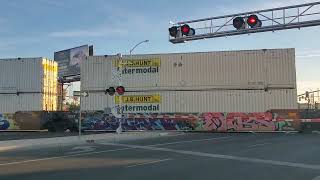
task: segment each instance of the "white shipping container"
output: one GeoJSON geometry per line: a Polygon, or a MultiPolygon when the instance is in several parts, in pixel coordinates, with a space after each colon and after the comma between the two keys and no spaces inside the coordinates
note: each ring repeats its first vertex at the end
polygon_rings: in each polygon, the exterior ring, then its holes
{"type": "Polygon", "coordinates": [[[0,59],[0,92],[8,91],[9,92],[22,91],[37,92],[41,92],[41,87],[42,87],[41,83],[42,69],[42,58],[20,58],[18,59],[0,59]]]}
{"type": "Polygon", "coordinates": [[[125,56],[121,60],[116,56],[99,56],[89,57],[81,64],[81,91],[89,91],[89,97],[81,98],[81,110],[102,110],[107,107],[112,107],[116,106],[114,98],[104,94],[105,89],[114,86],[123,85],[126,89],[125,97],[130,100],[138,99],[148,99],[157,98],[156,94],[158,94],[161,100],[154,106],[150,103],[145,103],[133,102],[125,104],[125,112],[157,112],[166,113],[170,112],[179,113],[202,112],[263,112],[272,109],[297,109],[296,94],[295,49],[271,49],[269,50],[229,51],[221,52],[185,53],[125,56]]]}
{"type": "MultiPolygon", "coordinates": [[[[182,113],[215,112],[264,112],[273,109],[297,109],[296,95],[297,97],[296,90],[292,89],[272,90],[267,91],[261,90],[226,90],[204,91],[169,91],[147,92],[129,92],[122,96],[122,105],[125,107],[124,112],[129,113],[150,112],[159,113],[182,113]],[[136,102],[137,98],[143,101],[144,97],[146,101],[144,103],[136,102]],[[152,110],[148,109],[149,107],[155,108],[152,110]],[[152,98],[158,99],[153,102],[152,98]]],[[[108,107],[113,107],[120,104],[114,99],[120,97],[106,95],[102,92],[89,92],[89,97],[81,97],[81,109],[86,111],[91,110],[103,110],[108,107]]]]}
{"type": "Polygon", "coordinates": [[[58,66],[56,62],[49,60],[45,58],[19,58],[15,59],[0,59],[0,113],[13,113],[17,111],[31,111],[52,110],[56,110],[57,102],[57,76],[58,66]]]}
{"type": "Polygon", "coordinates": [[[22,94],[18,96],[14,94],[5,94],[7,95],[0,94],[0,112],[3,113],[14,113],[18,111],[41,111],[42,109],[43,95],[40,93],[32,93],[30,94],[22,94]]]}
{"type": "MultiPolygon", "coordinates": [[[[154,89],[158,90],[175,89],[179,90],[216,89],[256,89],[273,88],[277,89],[281,88],[296,89],[295,53],[294,49],[271,49],[269,50],[258,50],[236,51],[214,52],[187,53],[167,54],[157,54],[126,56],[123,57],[121,70],[122,78],[121,83],[129,90],[154,89]]],[[[82,90],[103,90],[110,86],[119,84],[119,79],[116,74],[117,70],[117,56],[91,56],[81,64],[81,86],[82,90]]]]}

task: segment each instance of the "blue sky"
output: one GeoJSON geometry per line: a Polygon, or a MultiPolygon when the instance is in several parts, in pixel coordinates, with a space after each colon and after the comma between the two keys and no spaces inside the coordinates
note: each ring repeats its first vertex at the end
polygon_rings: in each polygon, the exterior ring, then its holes
{"type": "Polygon", "coordinates": [[[0,8],[0,58],[15,57],[37,57],[42,56],[53,58],[54,51],[60,50],[84,44],[94,44],[96,54],[100,55],[121,53],[126,54],[135,43],[148,38],[150,43],[142,45],[136,49],[134,53],[158,53],[204,51],[236,50],[249,49],[278,48],[296,48],[296,61],[298,86],[299,92],[306,90],[320,88],[320,77],[319,73],[320,61],[320,50],[319,41],[320,27],[316,27],[271,33],[264,33],[224,38],[210,39],[190,42],[183,44],[172,44],[168,42],[168,34],[169,20],[174,22],[253,10],[311,2],[307,0],[245,0],[240,3],[234,0],[205,0],[201,1],[189,0],[180,1],[164,0],[160,1],[142,0],[131,1],[127,0],[108,1],[102,0],[2,0],[0,8]]]}

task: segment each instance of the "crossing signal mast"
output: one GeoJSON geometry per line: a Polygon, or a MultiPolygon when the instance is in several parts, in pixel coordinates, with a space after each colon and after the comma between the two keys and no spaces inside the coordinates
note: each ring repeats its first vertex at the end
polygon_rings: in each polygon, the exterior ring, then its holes
{"type": "Polygon", "coordinates": [[[228,15],[194,20],[175,23],[172,27],[169,28],[169,41],[173,43],[182,43],[188,41],[211,38],[224,37],[238,35],[281,30],[297,28],[299,29],[305,27],[316,26],[320,26],[320,2],[310,3],[276,8],[256,11],[228,15]]]}

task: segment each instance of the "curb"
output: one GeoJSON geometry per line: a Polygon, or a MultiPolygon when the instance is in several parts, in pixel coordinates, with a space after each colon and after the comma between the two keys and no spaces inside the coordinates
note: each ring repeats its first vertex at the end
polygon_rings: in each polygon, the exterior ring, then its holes
{"type": "Polygon", "coordinates": [[[106,142],[117,142],[122,141],[135,140],[165,136],[171,136],[169,135],[173,133],[163,132],[129,132],[131,133],[113,134],[115,133],[111,134],[110,133],[106,134],[84,135],[80,137],[79,136],[57,137],[51,138],[29,139],[18,140],[0,141],[0,150],[5,148],[7,147],[11,147],[15,149],[24,148],[41,148],[58,146],[62,146],[79,145],[89,143],[91,144],[96,142],[98,140],[106,142]]]}

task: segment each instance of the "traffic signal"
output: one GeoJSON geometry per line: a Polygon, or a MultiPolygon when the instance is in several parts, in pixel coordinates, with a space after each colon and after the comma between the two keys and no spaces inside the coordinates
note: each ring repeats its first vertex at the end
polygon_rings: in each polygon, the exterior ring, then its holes
{"type": "Polygon", "coordinates": [[[119,95],[123,95],[125,92],[125,88],[122,86],[118,86],[116,89],[116,91],[118,94],[119,95]]]}
{"type": "Polygon", "coordinates": [[[114,87],[109,87],[109,88],[105,90],[105,94],[107,94],[111,96],[113,96],[114,95],[116,91],[114,87]]]}
{"type": "Polygon", "coordinates": [[[237,17],[233,19],[233,25],[237,30],[244,29],[245,29],[245,23],[244,18],[240,17],[237,17]]]}
{"type": "Polygon", "coordinates": [[[189,34],[190,30],[190,26],[186,24],[182,26],[181,27],[181,31],[183,35],[187,36],[189,34]]]}
{"type": "Polygon", "coordinates": [[[113,87],[109,87],[109,88],[105,90],[105,94],[107,94],[111,96],[112,96],[116,93],[119,95],[123,95],[125,92],[125,88],[123,86],[119,86],[115,88],[113,87]]]}
{"type": "Polygon", "coordinates": [[[177,26],[173,26],[169,28],[169,32],[170,36],[176,38],[178,34],[178,27],[177,26]]]}
{"type": "Polygon", "coordinates": [[[233,20],[233,24],[234,28],[236,28],[238,30],[245,29],[247,24],[248,26],[246,27],[255,28],[260,27],[262,26],[262,22],[258,17],[258,16],[253,14],[247,17],[235,17],[233,20]]]}
{"type": "Polygon", "coordinates": [[[262,26],[262,22],[261,21],[258,17],[257,15],[250,15],[247,19],[247,24],[252,28],[260,27],[262,26]]]}
{"type": "Polygon", "coordinates": [[[188,24],[185,24],[181,26],[173,26],[168,29],[169,31],[169,35],[174,38],[176,38],[182,36],[191,36],[195,35],[195,29],[190,27],[188,24]]]}

